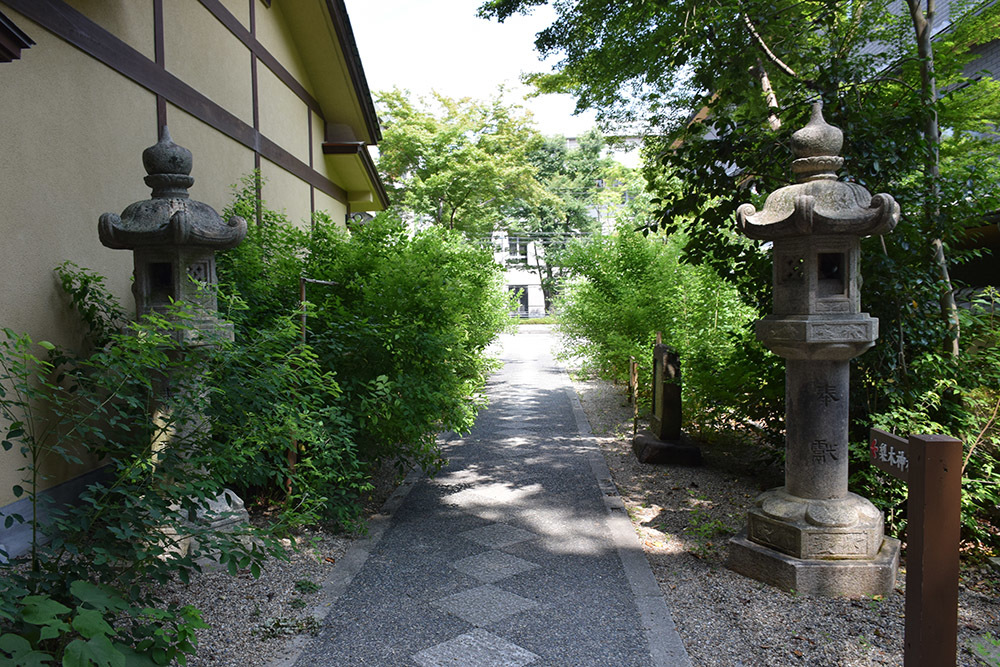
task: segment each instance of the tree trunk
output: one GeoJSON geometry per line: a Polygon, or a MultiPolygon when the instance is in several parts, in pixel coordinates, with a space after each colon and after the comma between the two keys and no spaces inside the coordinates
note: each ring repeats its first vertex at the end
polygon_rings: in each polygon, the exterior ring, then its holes
{"type": "Polygon", "coordinates": [[[770,127],[774,131],[781,129],[781,121],[778,112],[780,108],[769,77],[762,61],[758,57],[756,70],[761,83],[761,87],[769,110],[768,119],[770,127]]]}
{"type": "MultiPolygon", "coordinates": [[[[922,131],[926,144],[926,154],[925,177],[926,181],[924,210],[926,219],[932,228],[938,226],[941,214],[940,199],[940,130],[935,106],[937,101],[936,80],[931,30],[935,12],[935,0],[927,0],[926,12],[921,11],[920,0],[906,0],[915,31],[918,56],[920,63],[922,101],[924,109],[922,131]]],[[[949,339],[946,343],[946,348],[954,357],[959,354],[960,323],[942,239],[938,236],[932,240],[933,260],[937,269],[940,287],[939,301],[942,315],[948,324],[949,339]]]]}

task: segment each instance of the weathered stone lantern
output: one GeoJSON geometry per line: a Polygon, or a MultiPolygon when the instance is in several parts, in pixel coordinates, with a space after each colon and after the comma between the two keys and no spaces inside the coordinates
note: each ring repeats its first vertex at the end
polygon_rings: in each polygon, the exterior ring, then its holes
{"type": "MultiPolygon", "coordinates": [[[[171,302],[182,302],[188,306],[182,337],[186,354],[234,337],[232,326],[217,318],[215,251],[236,247],[246,237],[246,221],[236,215],[225,222],[211,206],[191,199],[187,189],[192,185],[192,152],[172,142],[168,129],[164,126],[159,142],[143,151],[142,158],[146,172],[145,183],[152,189],[151,198],[131,204],[121,214],[105,213],[100,217],[98,229],[101,242],[109,248],[133,250],[134,262],[133,292],[139,317],[153,312],[166,313],[171,302]]],[[[242,502],[233,492],[226,490],[197,517],[219,528],[246,521],[247,516],[242,502]]],[[[185,392],[201,393],[200,378],[185,381],[184,386],[173,386],[175,378],[159,378],[161,396],[185,392]]],[[[203,415],[194,415],[172,429],[173,437],[177,438],[208,428],[203,415]]],[[[159,405],[153,409],[163,414],[159,405]]],[[[154,448],[168,444],[154,443],[154,448]]]]}
{"type": "Polygon", "coordinates": [[[139,316],[153,312],[163,312],[171,301],[184,302],[194,307],[199,317],[193,322],[193,328],[218,334],[220,325],[216,317],[217,302],[213,286],[217,283],[215,251],[236,247],[246,235],[246,221],[236,216],[225,222],[211,206],[191,199],[188,190],[195,180],[191,177],[192,155],[190,151],[172,142],[168,129],[164,126],[159,142],[144,151],[142,157],[147,175],[144,180],[152,190],[151,198],[131,204],[120,214],[106,213],[101,216],[98,229],[101,242],[108,248],[134,250],[134,276],[133,291],[139,316]]]}
{"type": "Polygon", "coordinates": [[[809,124],[792,135],[793,169],[798,182],[769,194],[762,212],[745,203],[736,211],[739,230],[748,237],[773,242],[774,312],[756,323],[757,337],[771,350],[786,359],[786,457],[785,486],[762,493],[749,512],[747,533],[730,542],[729,568],[745,575],[782,588],[817,595],[885,595],[892,590],[898,565],[899,541],[884,537],[882,514],[868,500],[848,491],[849,361],[871,347],[878,336],[878,320],[860,311],[860,238],[893,230],[899,219],[899,205],[887,194],[872,195],[860,185],[837,181],[836,170],[842,166],[843,133],[823,120],[821,103],[815,104],[809,124]]]}

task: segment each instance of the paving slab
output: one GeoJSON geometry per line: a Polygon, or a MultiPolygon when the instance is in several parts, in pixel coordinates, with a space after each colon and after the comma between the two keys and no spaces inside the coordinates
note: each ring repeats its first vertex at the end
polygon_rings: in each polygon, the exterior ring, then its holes
{"type": "Polygon", "coordinates": [[[314,639],[299,638],[273,667],[374,665],[431,667],[439,665],[486,666],[686,666],[690,662],[564,370],[553,359],[554,336],[545,329],[502,337],[503,368],[488,381],[489,405],[468,435],[449,434],[443,446],[449,462],[434,478],[411,475],[389,502],[383,516],[374,518],[369,538],[356,545],[337,567],[323,593],[326,604],[315,613],[322,629],[314,639]]]}

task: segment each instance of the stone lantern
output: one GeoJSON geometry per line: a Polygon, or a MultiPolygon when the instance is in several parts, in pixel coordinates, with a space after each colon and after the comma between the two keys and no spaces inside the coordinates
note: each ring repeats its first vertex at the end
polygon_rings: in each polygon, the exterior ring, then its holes
{"type": "MultiPolygon", "coordinates": [[[[164,126],[159,142],[143,151],[142,159],[147,175],[144,180],[152,190],[151,198],[131,204],[121,214],[105,213],[99,218],[99,238],[106,247],[117,249],[132,249],[134,253],[134,276],[133,291],[139,316],[154,312],[163,312],[171,301],[185,302],[194,307],[198,315],[192,328],[218,333],[220,324],[216,318],[217,304],[214,287],[217,282],[215,251],[237,247],[247,233],[246,221],[236,216],[225,222],[211,206],[191,199],[188,190],[195,180],[191,177],[192,155],[190,151],[172,142],[168,129],[164,126]]],[[[231,330],[223,335],[232,338],[231,330]]]]}
{"type": "Polygon", "coordinates": [[[878,335],[878,320],[860,311],[860,238],[892,231],[899,219],[899,205],[887,194],[872,195],[860,185],[837,181],[836,170],[842,166],[843,133],[823,120],[821,103],[815,104],[810,123],[792,135],[793,167],[797,183],[771,193],[759,213],[751,204],[742,204],[736,213],[740,232],[753,239],[773,242],[773,314],[756,322],[756,336],[772,351],[786,359],[786,453],[785,486],[764,492],[749,511],[747,533],[730,542],[729,567],[737,572],[785,589],[816,595],[886,595],[892,590],[898,565],[899,541],[884,537],[882,514],[870,501],[848,491],[849,361],[872,346],[878,335]]]}
{"type": "MultiPolygon", "coordinates": [[[[247,232],[247,222],[236,215],[225,222],[211,206],[191,199],[187,189],[192,185],[192,152],[172,142],[168,129],[164,127],[158,143],[142,152],[142,160],[146,172],[145,183],[152,189],[151,198],[131,204],[121,214],[105,213],[100,217],[98,229],[102,244],[112,249],[132,249],[134,259],[134,282],[132,286],[138,317],[154,312],[165,313],[172,302],[184,302],[190,309],[183,335],[185,354],[221,341],[234,339],[232,325],[219,320],[217,313],[215,251],[232,248],[241,243],[247,232]]],[[[247,514],[242,502],[232,491],[226,490],[198,516],[216,528],[247,522],[247,514]]],[[[201,393],[199,377],[174,387],[177,378],[158,378],[160,396],[186,392],[201,393]]],[[[203,415],[193,415],[182,424],[175,424],[171,432],[175,439],[208,428],[203,415]]],[[[157,405],[157,418],[163,417],[163,406],[157,405]]],[[[154,443],[154,450],[169,443],[154,443]]]]}

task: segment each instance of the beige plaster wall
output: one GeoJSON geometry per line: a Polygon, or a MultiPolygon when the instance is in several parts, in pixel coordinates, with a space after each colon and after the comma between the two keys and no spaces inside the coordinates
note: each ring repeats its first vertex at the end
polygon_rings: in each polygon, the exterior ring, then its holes
{"type": "Polygon", "coordinates": [[[319,115],[310,111],[309,121],[312,127],[313,155],[313,162],[312,167],[318,170],[323,161],[323,157],[322,146],[325,141],[325,120],[319,115]]]}
{"type": "Polygon", "coordinates": [[[71,6],[150,59],[155,59],[154,40],[154,12],[152,0],[64,0],[71,6]]]}
{"type": "MultiPolygon", "coordinates": [[[[91,58],[79,58],[74,48],[5,7],[5,12],[37,42],[35,46],[22,52],[22,59],[3,65],[0,114],[0,155],[5,156],[0,188],[0,326],[74,348],[82,342],[77,317],[70,311],[52,269],[67,260],[106,275],[109,287],[130,310],[135,306],[130,293],[131,253],[104,248],[97,237],[97,221],[105,211],[119,212],[128,204],[149,194],[142,180],[141,150],[155,142],[155,99],[150,93],[137,87],[91,58]]],[[[14,501],[9,487],[18,481],[19,456],[15,451],[0,453],[0,506],[14,501]]],[[[53,470],[55,483],[67,475],[65,470],[53,470]]]]}
{"type": "Polygon", "coordinates": [[[325,211],[336,224],[342,228],[346,229],[346,225],[345,220],[347,212],[347,206],[330,197],[323,191],[315,190],[315,206],[317,211],[325,211]]]}
{"type": "Polygon", "coordinates": [[[308,230],[311,224],[311,218],[310,185],[264,158],[261,163],[261,172],[264,182],[262,197],[268,207],[276,211],[283,211],[291,223],[308,230]]]}
{"type": "Polygon", "coordinates": [[[309,164],[309,122],[311,113],[307,105],[282,82],[266,67],[258,66],[258,89],[260,132],[296,157],[304,163],[309,164]]]}
{"type": "Polygon", "coordinates": [[[243,177],[251,174],[254,168],[254,155],[253,151],[175,106],[167,104],[167,123],[174,142],[191,150],[193,154],[192,176],[195,180],[190,192],[193,198],[211,205],[221,213],[233,200],[232,186],[238,185],[243,177]]]}
{"type": "MultiPolygon", "coordinates": [[[[316,95],[299,53],[296,49],[285,19],[281,2],[272,2],[270,9],[258,2],[255,15],[256,21],[256,38],[282,65],[312,95],[316,95]]],[[[315,2],[315,0],[297,0],[297,2],[315,2]]]]}
{"type": "Polygon", "coordinates": [[[164,43],[166,69],[247,123],[253,125],[253,107],[250,51],[221,23],[196,0],[170,0],[164,3],[164,43]]]}

